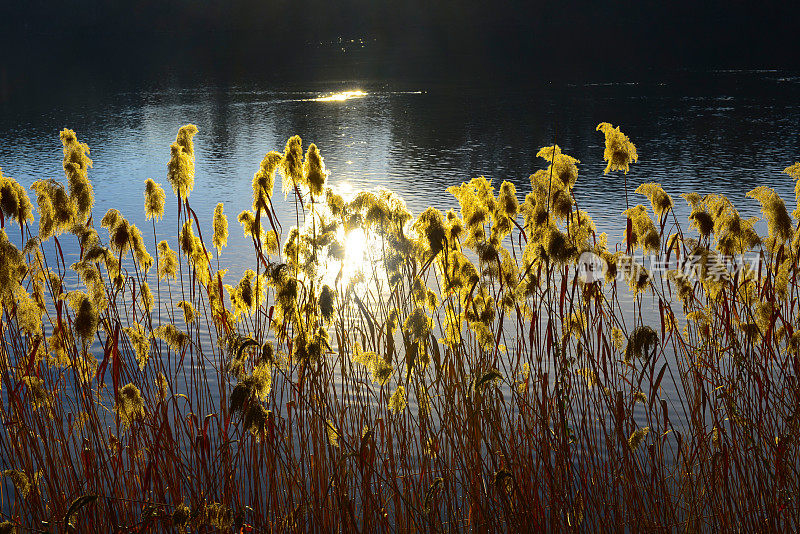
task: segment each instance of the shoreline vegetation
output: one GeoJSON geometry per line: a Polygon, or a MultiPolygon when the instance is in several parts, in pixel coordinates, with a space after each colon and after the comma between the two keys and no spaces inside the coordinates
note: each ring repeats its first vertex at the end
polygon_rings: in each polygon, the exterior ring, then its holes
{"type": "Polygon", "coordinates": [[[364,191],[347,200],[327,186],[328,173],[318,148],[292,136],[282,152],[268,152],[254,176],[252,205],[236,219],[253,246],[251,266],[238,281],[226,276],[224,253],[232,226],[220,203],[207,224],[190,206],[194,177],[194,125],[179,129],[166,170],[179,220],[171,239],[156,242],[156,227],[171,201],[160,183],[145,181],[144,209],[152,228],[139,228],[114,209],[94,214],[89,149],[72,130],[61,131],[66,182],[37,180],[29,191],[0,172],[0,297],[3,307],[0,371],[0,532],[520,531],[534,530],[796,531],[800,525],[798,456],[800,344],[798,260],[800,249],[800,162],[784,170],[797,184],[798,208],[791,214],[774,190],[760,186],[747,195],[760,204],[768,233],[757,234],[758,218],[743,219],[724,195],[682,194],[692,211],[687,225],[676,220],[672,197],[654,182],[628,192],[626,174],[638,158],[635,146],[619,128],[602,122],[607,169],[626,191],[624,250],[612,250],[573,196],[580,162],[553,146],[539,150],[546,166],[530,176],[531,190],[520,196],[509,181],[496,188],[482,177],[448,188],[461,207],[444,213],[431,207],[415,218],[390,190],[364,191]],[[656,276],[632,259],[636,253],[695,260],[696,270],[656,276]],[[576,275],[582,253],[602,259],[605,277],[594,282],[576,275]],[[757,269],[719,270],[721,258],[757,254],[757,269]],[[80,248],[78,262],[67,266],[60,243],[70,239],[80,248]],[[272,201],[294,204],[295,220],[280,221],[272,201]],[[370,255],[353,263],[352,233],[370,255]],[[8,238],[19,229],[21,250],[8,238]]]}

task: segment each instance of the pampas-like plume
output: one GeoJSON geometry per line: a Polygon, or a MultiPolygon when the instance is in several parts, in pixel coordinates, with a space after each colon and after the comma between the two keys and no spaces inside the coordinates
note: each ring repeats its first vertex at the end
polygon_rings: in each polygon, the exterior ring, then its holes
{"type": "Polygon", "coordinates": [[[12,482],[16,490],[23,499],[27,498],[31,490],[32,486],[29,478],[26,473],[20,470],[12,469],[8,469],[2,472],[3,476],[8,477],[12,482]]]}
{"type": "Polygon", "coordinates": [[[145,190],[144,195],[145,199],[144,206],[147,219],[155,219],[157,222],[163,218],[165,201],[165,193],[161,185],[157,183],[153,180],[148,178],[145,182],[145,190]]]}
{"type": "MultiPolygon", "coordinates": [[[[69,231],[73,226],[76,215],[76,208],[63,186],[53,179],[34,182],[31,187],[36,193],[39,212],[39,236],[43,241],[54,235],[58,235],[65,231],[69,231]]],[[[79,228],[86,229],[84,225],[74,225],[79,228]]]]}
{"type": "Polygon", "coordinates": [[[640,246],[645,253],[652,252],[658,252],[660,245],[660,236],[653,222],[650,218],[645,206],[638,205],[633,208],[627,210],[622,214],[632,221],[632,229],[629,236],[626,235],[626,243],[633,251],[640,246]],[[627,241],[630,236],[630,242],[627,241]]]}
{"type": "Polygon", "coordinates": [[[69,293],[68,298],[69,303],[75,312],[74,327],[76,332],[88,346],[90,345],[97,330],[99,320],[99,316],[97,308],[91,298],[80,290],[69,293]]]}
{"type": "Polygon", "coordinates": [[[276,170],[281,166],[283,155],[275,151],[268,152],[261,162],[259,170],[254,175],[252,183],[253,193],[253,210],[256,212],[261,209],[267,209],[273,193],[276,170]]]}
{"type": "Polygon", "coordinates": [[[516,194],[516,189],[513,183],[507,181],[503,181],[497,196],[497,211],[510,218],[515,218],[519,211],[519,203],[516,194]]]}
{"type": "Polygon", "coordinates": [[[312,195],[317,196],[321,195],[324,190],[326,181],[329,174],[324,165],[324,161],[315,144],[312,143],[309,147],[306,154],[303,169],[306,183],[312,195]]]}
{"type": "Polygon", "coordinates": [[[285,197],[294,190],[295,186],[300,186],[304,185],[303,160],[302,141],[299,135],[295,135],[288,140],[285,148],[280,167],[282,178],[282,187],[285,197]]]}
{"type": "Polygon", "coordinates": [[[713,229],[717,244],[717,250],[724,255],[741,254],[761,243],[761,240],[754,228],[754,223],[758,220],[754,218],[742,219],[738,212],[733,206],[729,199],[722,195],[712,194],[705,197],[705,203],[708,207],[709,214],[713,220],[713,229]]]}
{"type": "Polygon", "coordinates": [[[404,386],[399,385],[388,401],[388,409],[396,414],[398,414],[406,408],[407,404],[405,390],[404,386]]]}
{"type": "Polygon", "coordinates": [[[329,285],[323,285],[318,302],[321,314],[324,320],[329,321],[332,319],[334,312],[334,300],[335,294],[329,285]]]}
{"type": "Polygon", "coordinates": [[[362,351],[360,344],[356,343],[353,347],[352,358],[354,362],[364,365],[370,373],[372,381],[382,385],[386,384],[390,378],[394,369],[390,363],[386,362],[383,358],[372,351],[362,351]]]}
{"type": "Polygon", "coordinates": [[[620,170],[626,174],[628,173],[630,164],[638,161],[638,156],[636,148],[626,135],[620,131],[619,127],[614,127],[609,123],[604,122],[597,125],[596,130],[602,132],[605,136],[605,141],[604,160],[608,162],[603,174],[608,174],[609,171],[620,170]]]}
{"type": "Polygon", "coordinates": [[[446,233],[442,212],[435,208],[429,206],[418,218],[413,225],[420,237],[425,237],[425,241],[431,251],[431,255],[436,255],[446,246],[446,233]]]}
{"type": "Polygon", "coordinates": [[[194,321],[196,317],[196,312],[194,308],[190,302],[184,301],[180,301],[177,305],[177,307],[181,308],[183,312],[185,322],[187,325],[194,321]]]}
{"type": "Polygon", "coordinates": [[[143,281],[140,288],[141,292],[141,299],[144,310],[148,313],[152,311],[154,303],[152,292],[147,282],[143,281]]]}
{"type": "Polygon", "coordinates": [[[628,444],[631,451],[635,451],[646,436],[649,432],[649,427],[645,427],[638,429],[632,433],[628,440],[628,444]]]}
{"type": "Polygon", "coordinates": [[[556,178],[562,187],[569,189],[573,187],[578,177],[578,169],[576,164],[581,162],[580,161],[563,153],[558,145],[542,147],[536,155],[548,161],[552,164],[546,170],[547,174],[556,178]]]}
{"type": "Polygon", "coordinates": [[[193,137],[198,131],[197,127],[192,124],[183,126],[179,130],[175,141],[170,148],[170,160],[168,163],[168,179],[173,188],[175,194],[184,199],[188,197],[192,190],[194,185],[195,171],[195,163],[193,141],[193,137]]]}
{"type": "Polygon", "coordinates": [[[192,226],[192,219],[186,219],[179,234],[179,239],[180,249],[182,253],[190,257],[195,251],[195,237],[192,226]]]}
{"type": "Polygon", "coordinates": [[[129,427],[134,422],[144,417],[145,413],[144,408],[144,401],[141,395],[141,391],[134,384],[130,383],[124,386],[119,390],[115,404],[115,411],[118,415],[121,423],[123,427],[129,427]]]}
{"type": "Polygon", "coordinates": [[[53,417],[53,405],[54,397],[52,393],[46,389],[44,380],[34,376],[23,376],[22,381],[27,387],[33,407],[37,411],[42,410],[49,417],[53,417]]]}
{"type": "Polygon", "coordinates": [[[92,165],[92,160],[87,156],[90,152],[88,144],[78,142],[75,132],[69,129],[65,129],[60,132],[60,137],[63,147],[63,168],[68,181],[71,200],[75,203],[77,217],[81,223],[88,218],[94,201],[92,185],[88,178],[88,170],[92,165]]]}
{"type": "Polygon", "coordinates": [[[136,225],[132,224],[130,226],[131,246],[137,262],[140,268],[147,272],[153,264],[153,259],[145,247],[141,232],[136,225]]]}
{"type": "Polygon", "coordinates": [[[651,182],[649,183],[644,183],[639,185],[635,191],[635,193],[641,194],[647,197],[651,203],[653,211],[659,218],[661,220],[668,210],[673,207],[673,203],[672,199],[663,189],[659,183],[651,182]]]}
{"type": "Polygon", "coordinates": [[[19,325],[22,329],[30,335],[41,333],[42,323],[42,316],[44,311],[39,305],[29,294],[22,285],[17,285],[14,291],[14,295],[16,306],[16,318],[19,325]]]}
{"type": "Polygon", "coordinates": [[[641,326],[634,329],[629,338],[625,351],[625,361],[630,362],[635,357],[646,359],[650,358],[656,347],[659,342],[658,335],[650,326],[641,326]]]}
{"type": "Polygon", "coordinates": [[[213,231],[212,244],[217,250],[218,255],[223,247],[227,246],[228,234],[228,224],[227,217],[223,212],[223,203],[219,202],[215,208],[213,218],[213,231]]]}
{"type": "Polygon", "coordinates": [[[177,270],[177,257],[175,252],[170,247],[166,240],[162,240],[158,244],[159,265],[158,272],[159,280],[168,277],[176,280],[177,270]]]}
{"type": "MultiPolygon", "coordinates": [[[[254,213],[248,210],[244,210],[238,215],[237,220],[242,227],[245,237],[251,236],[255,239],[260,239],[263,245],[268,239],[264,231],[260,220],[257,221],[254,213]]],[[[270,242],[268,248],[273,248],[273,243],[270,242]]],[[[274,230],[269,232],[274,234],[274,230]]]]}
{"type": "Polygon", "coordinates": [[[759,201],[761,205],[761,210],[764,217],[768,224],[768,244],[770,249],[776,249],[781,245],[791,238],[793,233],[792,222],[784,202],[774,190],[764,186],[760,186],[747,193],[747,197],[753,198],[759,201]]]}
{"type": "Polygon", "coordinates": [[[177,353],[180,353],[185,346],[189,341],[189,336],[183,332],[177,329],[174,325],[167,323],[155,329],[153,333],[155,337],[164,341],[177,353]]]}
{"type": "Polygon", "coordinates": [[[12,179],[3,175],[1,168],[0,171],[0,207],[4,215],[16,221],[22,227],[26,221],[33,220],[33,207],[25,190],[19,183],[12,179]]]}
{"type": "Polygon", "coordinates": [[[150,351],[150,335],[146,333],[142,325],[134,321],[132,327],[124,327],[123,330],[128,336],[136,354],[136,359],[140,369],[143,370],[149,359],[150,351]]]}

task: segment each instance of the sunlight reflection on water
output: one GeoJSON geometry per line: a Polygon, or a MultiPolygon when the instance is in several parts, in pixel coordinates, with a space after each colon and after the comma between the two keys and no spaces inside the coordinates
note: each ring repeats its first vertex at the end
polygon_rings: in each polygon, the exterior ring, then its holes
{"type": "Polygon", "coordinates": [[[326,96],[310,99],[310,101],[321,102],[339,102],[344,101],[355,98],[359,98],[363,97],[367,95],[367,93],[361,90],[351,90],[331,94],[326,96]]]}

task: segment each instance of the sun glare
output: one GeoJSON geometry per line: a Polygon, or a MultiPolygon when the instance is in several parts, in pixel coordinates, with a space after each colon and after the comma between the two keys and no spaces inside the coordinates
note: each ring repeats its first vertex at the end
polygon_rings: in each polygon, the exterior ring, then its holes
{"type": "Polygon", "coordinates": [[[352,200],[356,193],[352,185],[349,182],[345,181],[339,183],[335,188],[336,193],[342,196],[345,201],[348,202],[352,200]]]}
{"type": "Polygon", "coordinates": [[[343,264],[343,277],[349,279],[359,271],[363,270],[366,262],[366,243],[367,237],[362,229],[358,228],[350,231],[345,240],[345,256],[343,264]]]}
{"type": "Polygon", "coordinates": [[[347,286],[351,281],[356,280],[366,281],[371,280],[376,271],[382,273],[383,269],[375,262],[379,262],[379,255],[375,252],[379,250],[379,241],[373,236],[367,233],[363,229],[355,228],[345,235],[341,228],[337,233],[337,240],[344,245],[344,258],[340,261],[328,257],[323,270],[325,274],[323,278],[324,283],[332,286],[340,284],[347,286]]]}
{"type": "Polygon", "coordinates": [[[355,98],[359,98],[363,97],[367,95],[367,93],[361,90],[352,90],[350,91],[344,91],[332,94],[325,96],[312,99],[312,101],[323,102],[335,102],[344,101],[355,98]]]}

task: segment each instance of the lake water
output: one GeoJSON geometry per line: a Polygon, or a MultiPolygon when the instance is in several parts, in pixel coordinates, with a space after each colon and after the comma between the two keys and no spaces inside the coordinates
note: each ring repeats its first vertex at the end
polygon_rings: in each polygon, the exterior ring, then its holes
{"type": "MultiPolygon", "coordinates": [[[[456,200],[444,189],[483,174],[497,186],[507,178],[515,183],[520,201],[530,189],[529,175],[546,165],[536,154],[540,147],[556,143],[581,162],[575,193],[579,206],[591,214],[600,231],[608,232],[610,245],[620,244],[625,227],[625,193],[621,174],[603,175],[603,135],[594,129],[603,120],[620,126],[636,145],[640,157],[627,176],[630,204],[649,202],[632,192],[640,182],[657,181],[674,197],[678,219],[686,229],[688,210],[679,192],[726,193],[744,216],[759,215],[759,204],[744,194],[758,185],[773,186],[793,209],[795,183],[780,171],[800,158],[800,76],[774,71],[672,73],[662,79],[541,83],[537,86],[506,88],[342,82],[278,89],[252,84],[192,87],[143,86],[62,91],[16,99],[0,104],[0,168],[25,186],[41,178],[63,179],[59,130],[72,127],[81,141],[89,144],[94,165],[89,174],[95,188],[95,219],[114,207],[143,230],[146,241],[152,243],[151,228],[143,213],[143,182],[148,177],[162,183],[167,191],[167,211],[156,231],[177,249],[175,198],[165,176],[170,147],[181,124],[196,123],[196,182],[189,201],[200,218],[204,237],[210,245],[212,212],[216,204],[223,201],[230,225],[229,245],[220,259],[230,281],[255,264],[252,245],[237,226],[236,214],[252,205],[251,179],[266,151],[282,150],[288,137],[295,134],[318,145],[330,172],[329,184],[342,193],[385,187],[403,196],[415,216],[432,204],[440,209],[457,208],[456,200]],[[367,95],[342,101],[323,98],[347,89],[362,89],[367,95]]],[[[294,201],[284,202],[277,184],[276,208],[285,231],[296,221],[294,201]]],[[[69,265],[79,254],[73,238],[62,243],[69,265]]]]}
{"type": "MultiPolygon", "coordinates": [[[[235,227],[234,216],[251,205],[251,179],[268,150],[282,150],[287,138],[295,133],[318,145],[330,172],[330,184],[344,191],[388,187],[402,196],[416,215],[430,204],[442,208],[456,207],[455,199],[443,190],[480,174],[492,179],[497,187],[504,178],[514,182],[521,200],[530,189],[528,175],[544,166],[536,151],[554,141],[567,153],[582,161],[575,194],[581,208],[589,210],[600,230],[609,232],[609,243],[620,242],[624,228],[624,190],[620,174],[603,176],[603,135],[594,129],[603,120],[620,126],[637,146],[640,158],[627,177],[632,204],[647,200],[631,193],[640,182],[657,181],[675,198],[679,220],[684,223],[687,209],[678,192],[727,193],[744,215],[758,215],[759,205],[744,194],[760,184],[774,187],[792,208],[794,182],[780,171],[800,158],[800,77],[777,71],[673,73],[661,79],[542,83],[531,88],[495,89],[443,86],[397,86],[364,82],[345,82],[279,89],[245,85],[155,88],[145,87],[62,92],[12,100],[0,105],[0,165],[5,173],[27,186],[39,178],[63,178],[58,132],[64,127],[75,129],[80,140],[89,143],[94,166],[90,173],[96,193],[95,216],[100,217],[108,208],[118,208],[129,220],[146,229],[142,196],[144,179],[151,178],[166,185],[169,207],[175,204],[165,176],[170,146],[180,125],[191,123],[198,125],[196,185],[189,202],[207,226],[204,233],[210,239],[211,214],[217,202],[223,202],[232,225],[230,246],[222,255],[233,274],[250,266],[250,244],[235,227]],[[332,92],[358,88],[368,95],[340,102],[314,100],[332,92]]],[[[174,236],[176,216],[170,208],[159,230],[165,236],[174,236]]],[[[294,205],[279,203],[278,210],[284,223],[294,218],[294,205]]]]}

